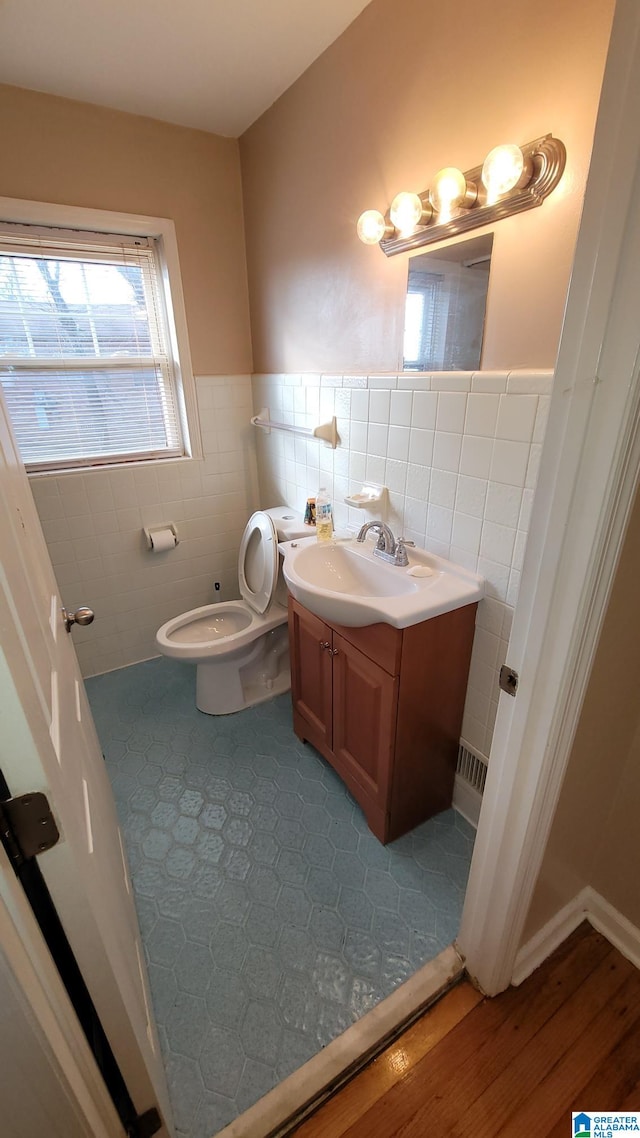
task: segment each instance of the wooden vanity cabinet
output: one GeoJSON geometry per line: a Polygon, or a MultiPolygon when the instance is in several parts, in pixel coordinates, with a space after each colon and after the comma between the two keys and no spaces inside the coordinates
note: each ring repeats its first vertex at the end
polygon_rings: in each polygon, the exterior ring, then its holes
{"type": "Polygon", "coordinates": [[[475,623],[476,603],[402,630],[383,623],[355,629],[326,623],[289,596],[289,627],[294,731],[302,741],[310,741],[335,769],[361,806],[372,832],[384,843],[394,840],[421,822],[451,805],[457,754],[475,623]]]}

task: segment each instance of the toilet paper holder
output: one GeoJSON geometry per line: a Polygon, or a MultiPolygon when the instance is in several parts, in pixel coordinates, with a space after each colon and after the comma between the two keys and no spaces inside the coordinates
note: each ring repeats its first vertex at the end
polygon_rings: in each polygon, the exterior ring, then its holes
{"type": "MultiPolygon", "coordinates": [[[[147,549],[153,552],[156,547],[154,543],[154,536],[157,542],[160,536],[170,532],[174,537],[173,545],[167,548],[174,548],[179,542],[178,532],[174,523],[169,523],[162,525],[143,528],[147,549]]],[[[163,549],[167,547],[163,541],[163,549]]]]}

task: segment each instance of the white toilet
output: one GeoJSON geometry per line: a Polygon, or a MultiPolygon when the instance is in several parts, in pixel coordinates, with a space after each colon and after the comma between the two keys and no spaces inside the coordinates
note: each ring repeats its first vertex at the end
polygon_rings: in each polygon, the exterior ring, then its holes
{"type": "Polygon", "coordinates": [[[242,599],[207,605],[184,613],[165,623],[156,634],[157,648],[166,656],[196,664],[196,706],[207,714],[226,714],[235,712],[288,690],[290,686],[286,588],[281,571],[281,560],[277,548],[278,541],[308,536],[309,532],[300,515],[285,506],[254,513],[247,524],[241,542],[238,561],[238,579],[242,599]]]}

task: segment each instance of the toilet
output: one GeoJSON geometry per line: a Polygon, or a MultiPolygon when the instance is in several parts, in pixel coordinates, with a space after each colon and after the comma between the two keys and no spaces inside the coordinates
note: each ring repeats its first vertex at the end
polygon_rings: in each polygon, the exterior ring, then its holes
{"type": "Polygon", "coordinates": [[[266,700],[289,689],[290,678],[287,617],[287,593],[281,570],[281,559],[277,549],[278,542],[309,535],[300,515],[286,507],[277,507],[252,514],[244,531],[239,550],[238,577],[241,599],[202,606],[175,617],[163,625],[156,634],[156,646],[166,656],[196,664],[196,705],[203,713],[220,715],[232,713],[266,700]]]}

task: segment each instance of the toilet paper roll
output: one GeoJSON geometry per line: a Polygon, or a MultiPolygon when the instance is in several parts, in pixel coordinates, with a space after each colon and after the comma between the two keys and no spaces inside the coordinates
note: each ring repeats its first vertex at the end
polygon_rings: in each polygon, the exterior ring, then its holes
{"type": "Polygon", "coordinates": [[[151,548],[151,552],[156,553],[164,552],[174,548],[177,544],[177,537],[169,527],[150,531],[151,548]]]}

